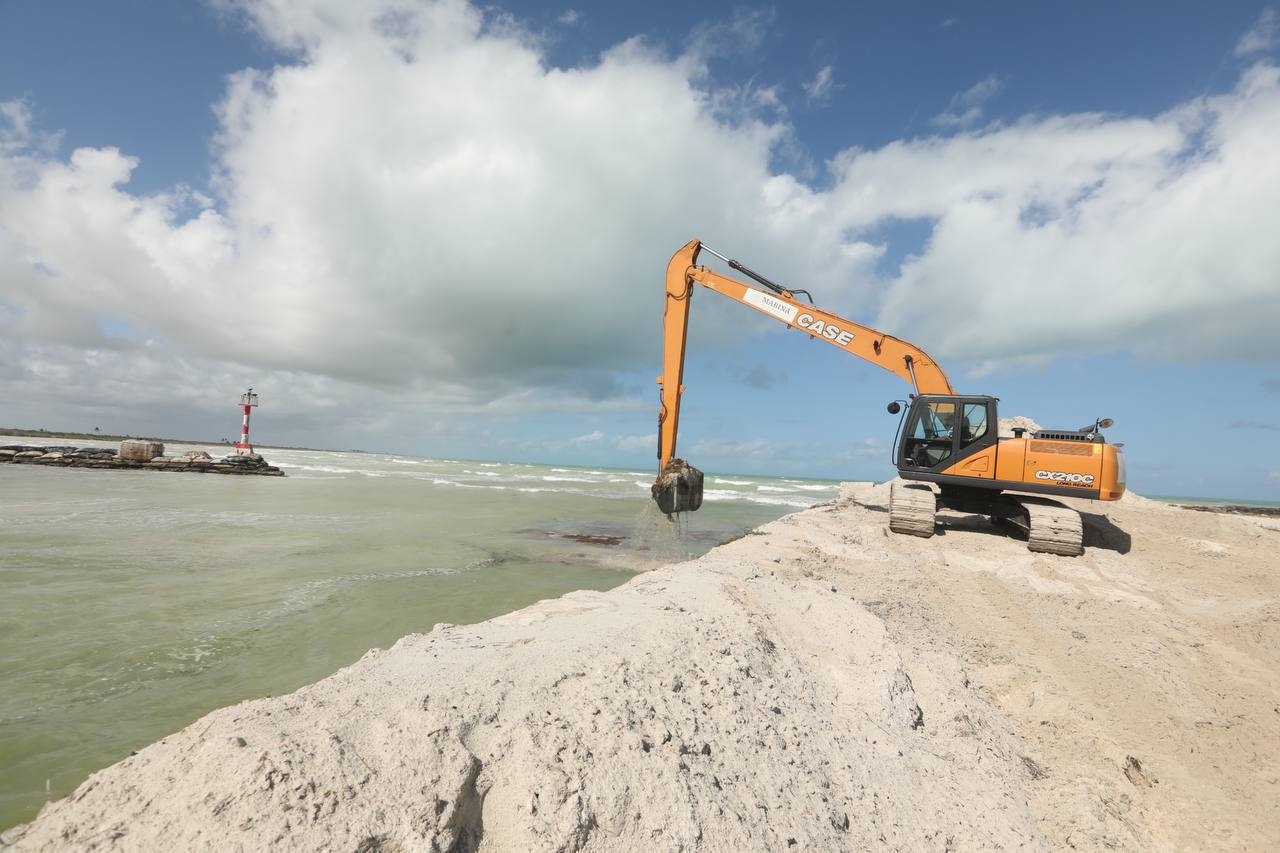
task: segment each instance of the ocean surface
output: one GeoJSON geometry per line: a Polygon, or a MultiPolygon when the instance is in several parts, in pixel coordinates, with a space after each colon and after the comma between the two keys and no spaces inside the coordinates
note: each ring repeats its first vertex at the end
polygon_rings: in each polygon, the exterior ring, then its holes
{"type": "MultiPolygon", "coordinates": [[[[378,454],[263,449],[266,460],[286,471],[286,478],[48,468],[0,463],[0,830],[30,819],[47,800],[67,794],[90,774],[220,707],[250,698],[286,693],[353,663],[369,650],[440,623],[474,623],[574,589],[609,589],[650,567],[689,558],[774,518],[835,497],[837,483],[708,474],[704,507],[675,526],[657,511],[647,494],[655,472],[431,459],[378,454]]],[[[0,443],[95,445],[91,442],[0,437],[0,443]]],[[[190,446],[168,445],[171,456],[190,446]]]]}

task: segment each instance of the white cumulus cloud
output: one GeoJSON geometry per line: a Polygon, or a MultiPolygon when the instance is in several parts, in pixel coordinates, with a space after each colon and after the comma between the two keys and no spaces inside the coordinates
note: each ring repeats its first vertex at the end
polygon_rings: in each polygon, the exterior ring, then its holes
{"type": "Polygon", "coordinates": [[[933,222],[932,234],[922,252],[904,263],[882,302],[879,322],[923,342],[937,354],[994,361],[1077,352],[1125,350],[1172,359],[1276,357],[1278,349],[1271,330],[1280,319],[1280,242],[1271,237],[1280,226],[1280,162],[1272,155],[1274,131],[1280,124],[1280,70],[1259,64],[1245,72],[1233,92],[1193,100],[1150,120],[1084,115],[1028,120],[1000,129],[950,138],[897,143],[875,152],[853,153],[838,162],[839,189],[858,221],[890,215],[933,222]]]}
{"type": "Polygon", "coordinates": [[[662,270],[673,251],[696,235],[784,282],[812,289],[824,305],[917,341],[936,356],[1004,366],[1086,350],[1125,350],[1169,357],[1279,358],[1280,270],[1280,161],[1274,155],[1274,129],[1280,125],[1280,80],[1275,66],[1257,63],[1229,91],[1188,101],[1158,116],[1041,115],[974,132],[966,116],[1000,89],[994,76],[952,99],[950,135],[899,140],[872,150],[850,148],[832,159],[821,186],[774,166],[779,149],[797,144],[779,87],[770,83],[716,83],[708,65],[735,43],[751,47],[767,37],[769,16],[750,12],[701,29],[680,55],[633,38],[579,67],[553,67],[534,36],[461,0],[385,0],[356,4],[334,0],[227,0],[223,6],[289,55],[288,62],[232,75],[217,109],[213,199],[182,186],[151,195],[129,190],[137,159],[108,145],[60,153],[18,100],[0,104],[0,387],[9,400],[52,398],[59,411],[101,411],[122,399],[106,376],[146,378],[158,407],[175,385],[199,396],[235,397],[245,384],[291,388],[276,397],[309,424],[349,423],[352,401],[377,401],[388,413],[368,428],[425,410],[489,416],[631,407],[642,395],[617,376],[656,367],[662,270]],[[904,219],[926,223],[930,236],[897,269],[881,270],[884,226],[904,219]]]}

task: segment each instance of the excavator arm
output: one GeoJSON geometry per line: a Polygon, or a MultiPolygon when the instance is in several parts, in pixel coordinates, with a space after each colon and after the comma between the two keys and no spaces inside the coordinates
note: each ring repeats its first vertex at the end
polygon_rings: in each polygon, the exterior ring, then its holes
{"type": "Polygon", "coordinates": [[[658,454],[661,472],[653,490],[655,500],[668,513],[696,509],[701,501],[701,474],[674,456],[678,429],[690,302],[695,283],[699,284],[840,349],[898,375],[911,386],[915,394],[955,394],[943,369],[919,348],[910,343],[800,301],[795,294],[808,292],[789,290],[757,274],[736,261],[726,258],[695,239],[676,252],[667,267],[663,341],[663,373],[657,380],[660,387],[658,454]],[[763,286],[757,287],[697,265],[698,254],[704,249],[763,286]]]}

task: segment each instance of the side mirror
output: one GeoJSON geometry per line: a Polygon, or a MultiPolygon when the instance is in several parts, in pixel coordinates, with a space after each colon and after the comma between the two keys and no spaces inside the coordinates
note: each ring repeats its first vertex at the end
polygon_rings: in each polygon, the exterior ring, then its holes
{"type": "Polygon", "coordinates": [[[898,414],[901,410],[901,406],[898,401],[893,401],[888,404],[887,408],[887,412],[891,414],[898,414]]]}

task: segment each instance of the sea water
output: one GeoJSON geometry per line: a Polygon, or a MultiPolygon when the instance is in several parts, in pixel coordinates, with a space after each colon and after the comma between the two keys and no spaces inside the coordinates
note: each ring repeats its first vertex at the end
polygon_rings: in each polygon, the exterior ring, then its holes
{"type": "MultiPolygon", "coordinates": [[[[658,512],[648,497],[654,472],[434,459],[352,452],[263,450],[266,460],[286,472],[285,478],[160,472],[65,469],[0,463],[0,829],[31,819],[46,800],[67,794],[91,773],[227,704],[296,690],[409,633],[430,631],[434,624],[477,622],[574,589],[609,589],[646,569],[695,556],[766,521],[835,496],[836,483],[708,474],[704,507],[676,526],[658,512]]],[[[35,443],[34,439],[0,439],[0,443],[35,443]]]]}

